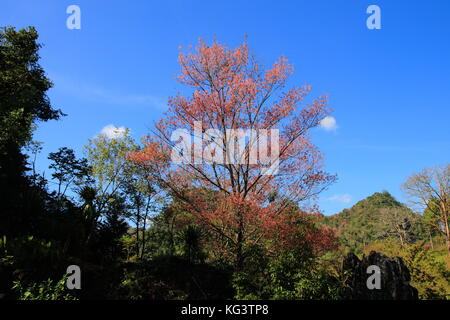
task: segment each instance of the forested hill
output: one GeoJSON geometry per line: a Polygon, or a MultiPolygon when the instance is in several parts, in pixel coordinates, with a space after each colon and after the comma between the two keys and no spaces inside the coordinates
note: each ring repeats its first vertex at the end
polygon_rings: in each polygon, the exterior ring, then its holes
{"type": "MultiPolygon", "coordinates": [[[[324,219],[325,224],[337,228],[341,244],[346,247],[357,252],[361,252],[364,247],[372,241],[392,235],[390,230],[391,221],[386,220],[399,219],[411,220],[410,222],[406,221],[405,229],[413,227],[407,224],[417,220],[417,215],[415,214],[403,204],[398,201],[387,191],[382,192],[378,192],[358,202],[349,209],[345,209],[340,213],[330,216],[325,216],[324,219]],[[401,217],[396,214],[391,211],[401,212],[401,217]],[[386,217],[389,213],[392,217],[386,217]]],[[[405,230],[417,233],[421,230],[405,230]]]]}

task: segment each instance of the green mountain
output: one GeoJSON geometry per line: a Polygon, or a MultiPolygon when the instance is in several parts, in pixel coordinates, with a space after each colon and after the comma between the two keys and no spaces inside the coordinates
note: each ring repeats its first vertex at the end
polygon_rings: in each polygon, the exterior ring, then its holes
{"type": "Polygon", "coordinates": [[[345,209],[340,213],[330,216],[325,216],[323,219],[326,225],[336,228],[342,245],[358,253],[370,242],[381,237],[383,226],[380,217],[382,209],[403,209],[409,211],[411,215],[414,215],[406,206],[398,201],[387,191],[378,192],[358,202],[349,209],[345,209]]]}

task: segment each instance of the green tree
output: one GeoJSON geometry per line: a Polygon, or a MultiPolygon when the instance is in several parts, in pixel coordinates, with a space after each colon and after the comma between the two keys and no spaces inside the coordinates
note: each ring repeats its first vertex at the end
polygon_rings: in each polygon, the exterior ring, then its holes
{"type": "Polygon", "coordinates": [[[146,230],[148,226],[151,213],[155,211],[159,205],[158,190],[151,179],[148,179],[149,173],[147,168],[138,165],[130,161],[123,172],[123,176],[122,189],[126,196],[130,214],[129,219],[134,225],[135,245],[135,256],[142,259],[145,253],[147,240],[146,237],[146,230]]]}
{"type": "Polygon", "coordinates": [[[99,134],[94,138],[89,140],[85,148],[85,152],[87,156],[88,163],[91,168],[91,175],[94,180],[94,184],[98,197],[98,211],[101,212],[108,201],[109,196],[119,192],[123,185],[127,168],[130,164],[127,158],[131,151],[136,151],[137,147],[133,140],[129,134],[128,128],[121,136],[111,138],[104,134],[99,134]]]}
{"type": "Polygon", "coordinates": [[[39,50],[41,45],[37,43],[38,33],[32,26],[18,31],[12,27],[2,27],[0,31],[0,164],[0,192],[2,196],[2,210],[0,210],[0,234],[16,234],[25,232],[32,225],[31,221],[37,218],[35,213],[36,199],[34,190],[30,186],[30,179],[26,177],[27,165],[27,156],[22,152],[22,148],[31,142],[33,131],[39,121],[46,121],[60,118],[64,114],[51,106],[46,92],[53,86],[39,63],[39,50]]]}
{"type": "Polygon", "coordinates": [[[425,168],[420,172],[412,175],[406,180],[402,186],[402,188],[409,197],[412,203],[417,206],[432,213],[436,217],[438,218],[438,224],[436,225],[436,229],[442,232],[446,239],[448,253],[450,257],[450,223],[449,219],[450,215],[450,164],[442,166],[437,166],[433,168],[425,168]]]}
{"type": "Polygon", "coordinates": [[[77,159],[73,150],[66,147],[62,147],[56,152],[49,154],[48,159],[52,161],[48,168],[53,169],[52,178],[56,180],[57,186],[56,196],[59,202],[65,195],[68,189],[72,184],[80,185],[85,180],[89,182],[89,169],[87,161],[85,158],[77,159]]]}
{"type": "Polygon", "coordinates": [[[0,28],[0,94],[1,98],[0,103],[0,148],[2,155],[14,148],[22,147],[31,139],[35,121],[46,121],[59,118],[62,114],[60,110],[53,109],[46,93],[52,87],[52,83],[46,76],[39,62],[40,57],[38,52],[41,46],[37,42],[38,32],[32,27],[18,31],[11,27],[0,28]]]}
{"type": "Polygon", "coordinates": [[[406,206],[398,201],[387,191],[375,193],[365,199],[359,201],[349,209],[344,210],[338,214],[332,216],[324,217],[323,220],[326,224],[337,229],[340,236],[340,241],[342,245],[360,254],[366,245],[367,246],[370,242],[382,237],[386,236],[387,233],[392,234],[386,227],[380,220],[383,216],[388,217],[390,215],[384,215],[385,210],[401,210],[398,212],[403,212],[403,210],[407,210],[406,206]]]}
{"type": "Polygon", "coordinates": [[[128,128],[122,134],[118,134],[113,137],[109,137],[105,134],[101,134],[90,140],[85,149],[93,178],[96,192],[96,206],[95,210],[98,216],[105,214],[105,210],[108,199],[122,195],[126,203],[126,216],[131,223],[134,224],[134,234],[136,238],[135,245],[135,255],[139,258],[143,258],[146,244],[146,230],[151,212],[155,210],[157,205],[157,189],[152,180],[147,178],[150,176],[149,169],[128,160],[129,153],[139,150],[139,147],[131,137],[128,128]]]}
{"type": "MultiPolygon", "coordinates": [[[[100,218],[108,212],[108,203],[121,196],[121,192],[124,184],[127,168],[130,164],[127,158],[129,153],[137,148],[127,129],[123,135],[111,138],[104,134],[100,134],[89,141],[85,148],[86,157],[91,170],[90,171],[93,183],[83,188],[81,194],[84,201],[83,207],[87,215],[90,217],[91,225],[86,241],[88,242],[97,228],[97,224],[100,218]]],[[[123,211],[122,215],[126,214],[123,211]]]]}

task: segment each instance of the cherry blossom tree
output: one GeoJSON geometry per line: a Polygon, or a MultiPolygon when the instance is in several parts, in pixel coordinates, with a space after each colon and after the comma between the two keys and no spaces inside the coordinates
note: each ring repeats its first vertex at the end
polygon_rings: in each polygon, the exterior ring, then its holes
{"type": "MultiPolygon", "coordinates": [[[[310,139],[310,130],[331,112],[325,95],[305,103],[311,87],[307,85],[285,89],[287,81],[294,69],[284,57],[278,59],[271,68],[265,70],[255,61],[245,42],[233,50],[215,41],[211,46],[201,40],[195,50],[186,54],[180,51],[179,60],[181,71],[176,79],[191,90],[186,94],[179,94],[169,99],[169,108],[164,116],[155,126],[155,130],[145,138],[145,149],[130,155],[131,160],[150,168],[151,178],[156,180],[176,199],[183,202],[197,224],[214,233],[220,239],[221,247],[232,252],[236,268],[240,268],[245,257],[244,246],[253,243],[262,243],[266,245],[291,245],[298,241],[296,223],[304,214],[318,211],[311,201],[337,178],[322,171],[322,155],[310,139]],[[300,205],[292,211],[292,204],[300,205]],[[180,130],[185,133],[177,135],[180,130]]],[[[317,230],[303,237],[315,242],[321,248],[330,244],[331,234],[327,231],[317,230]]]]}

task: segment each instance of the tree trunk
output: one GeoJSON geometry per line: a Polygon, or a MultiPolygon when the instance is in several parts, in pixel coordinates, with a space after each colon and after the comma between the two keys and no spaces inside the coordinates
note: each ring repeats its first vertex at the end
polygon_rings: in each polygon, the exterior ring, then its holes
{"type": "Polygon", "coordinates": [[[447,247],[448,253],[450,256],[450,236],[448,223],[447,223],[444,225],[445,229],[445,235],[447,247]]]}
{"type": "Polygon", "coordinates": [[[236,261],[235,263],[236,271],[241,271],[243,267],[243,257],[242,239],[243,241],[242,233],[240,230],[238,233],[237,245],[236,254],[236,261]]]}
{"type": "Polygon", "coordinates": [[[431,232],[429,232],[430,242],[432,250],[434,249],[434,246],[432,238],[431,232]]]}
{"type": "Polygon", "coordinates": [[[139,258],[139,240],[140,239],[139,236],[140,221],[139,216],[140,215],[139,210],[136,219],[136,244],[135,248],[136,252],[136,257],[139,258]]]}
{"type": "Polygon", "coordinates": [[[243,230],[243,221],[242,214],[238,212],[239,222],[237,239],[236,258],[236,262],[235,268],[236,266],[236,271],[241,271],[243,267],[243,243],[244,239],[243,230]]]}
{"type": "Polygon", "coordinates": [[[450,234],[448,218],[449,217],[447,205],[446,205],[445,201],[441,201],[440,206],[441,213],[442,219],[444,222],[445,231],[446,235],[446,240],[448,253],[450,256],[450,234]]]}

